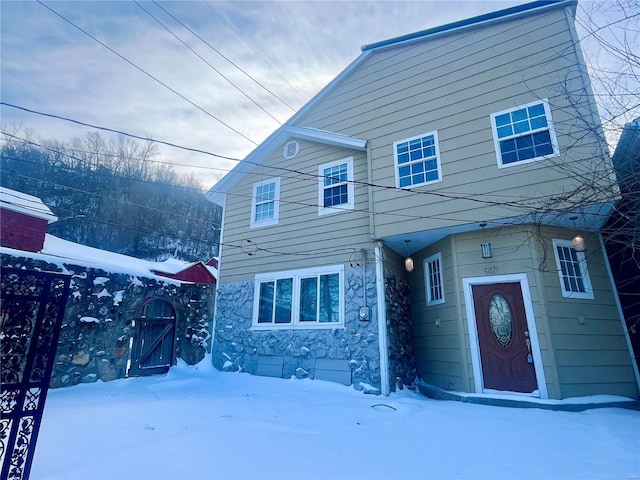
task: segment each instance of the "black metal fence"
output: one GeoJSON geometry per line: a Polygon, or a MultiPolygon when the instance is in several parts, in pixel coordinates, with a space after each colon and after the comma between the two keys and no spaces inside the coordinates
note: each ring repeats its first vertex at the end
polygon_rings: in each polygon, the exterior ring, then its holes
{"type": "Polygon", "coordinates": [[[0,397],[1,414],[0,421],[0,478],[4,480],[19,480],[28,479],[42,417],[50,379],[69,290],[70,277],[66,275],[5,268],[0,270],[1,281],[0,292],[0,376],[1,380],[0,397]]]}

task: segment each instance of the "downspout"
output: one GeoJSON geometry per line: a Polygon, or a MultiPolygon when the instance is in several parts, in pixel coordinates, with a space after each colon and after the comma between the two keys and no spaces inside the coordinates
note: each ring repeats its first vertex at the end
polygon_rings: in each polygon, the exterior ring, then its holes
{"type": "Polygon", "coordinates": [[[635,377],[639,393],[640,393],[640,373],[636,362],[632,345],[619,297],[616,285],[613,276],[602,234],[598,232],[598,235],[602,252],[616,303],[624,334],[627,344],[631,359],[631,362],[635,377]]]}
{"type": "Polygon", "coordinates": [[[367,176],[367,181],[368,199],[369,221],[369,232],[371,240],[376,241],[375,232],[375,217],[374,213],[373,190],[372,164],[371,147],[371,142],[367,140],[366,147],[366,154],[367,176]]]}
{"type": "Polygon", "coordinates": [[[388,396],[390,392],[389,375],[388,343],[387,330],[386,302],[383,269],[383,241],[378,241],[375,248],[376,279],[377,299],[377,311],[378,331],[380,358],[380,367],[381,395],[388,396]]]}
{"type": "Polygon", "coordinates": [[[218,300],[218,289],[220,282],[222,267],[222,258],[223,242],[224,228],[226,213],[226,203],[227,195],[223,194],[219,197],[221,201],[220,204],[222,209],[218,255],[218,276],[216,286],[213,314],[211,329],[211,361],[213,364],[213,351],[216,328],[216,323],[218,300]]]}

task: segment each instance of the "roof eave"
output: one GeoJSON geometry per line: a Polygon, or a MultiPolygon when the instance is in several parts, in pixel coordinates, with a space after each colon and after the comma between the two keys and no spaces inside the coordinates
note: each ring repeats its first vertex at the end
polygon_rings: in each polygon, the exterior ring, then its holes
{"type": "Polygon", "coordinates": [[[273,133],[259,146],[209,190],[205,196],[209,201],[220,204],[220,195],[228,191],[242,176],[255,166],[260,164],[282,143],[291,137],[327,145],[359,151],[366,151],[366,140],[336,133],[312,128],[294,126],[285,124],[273,133]]]}

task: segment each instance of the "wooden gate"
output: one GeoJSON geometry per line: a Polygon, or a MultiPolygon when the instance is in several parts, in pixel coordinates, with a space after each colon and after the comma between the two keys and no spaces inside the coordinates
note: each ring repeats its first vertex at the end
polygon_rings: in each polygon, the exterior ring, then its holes
{"type": "Polygon", "coordinates": [[[30,471],[43,412],[68,295],[70,279],[67,275],[4,268],[0,270],[0,356],[1,386],[0,393],[1,415],[0,422],[0,478],[8,480],[28,479],[30,471]]]}
{"type": "Polygon", "coordinates": [[[174,362],[174,346],[176,317],[172,304],[162,299],[150,299],[143,303],[141,315],[135,319],[135,328],[131,359],[131,366],[129,370],[129,375],[136,376],[160,374],[166,373],[174,362]]]}

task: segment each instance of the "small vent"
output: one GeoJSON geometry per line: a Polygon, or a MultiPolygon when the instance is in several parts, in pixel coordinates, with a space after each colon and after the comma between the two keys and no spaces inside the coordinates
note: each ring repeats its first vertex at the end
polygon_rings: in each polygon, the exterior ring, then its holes
{"type": "Polygon", "coordinates": [[[283,153],[284,158],[289,159],[290,159],[296,156],[299,151],[299,144],[296,140],[291,142],[287,143],[284,148],[283,153]]]}

